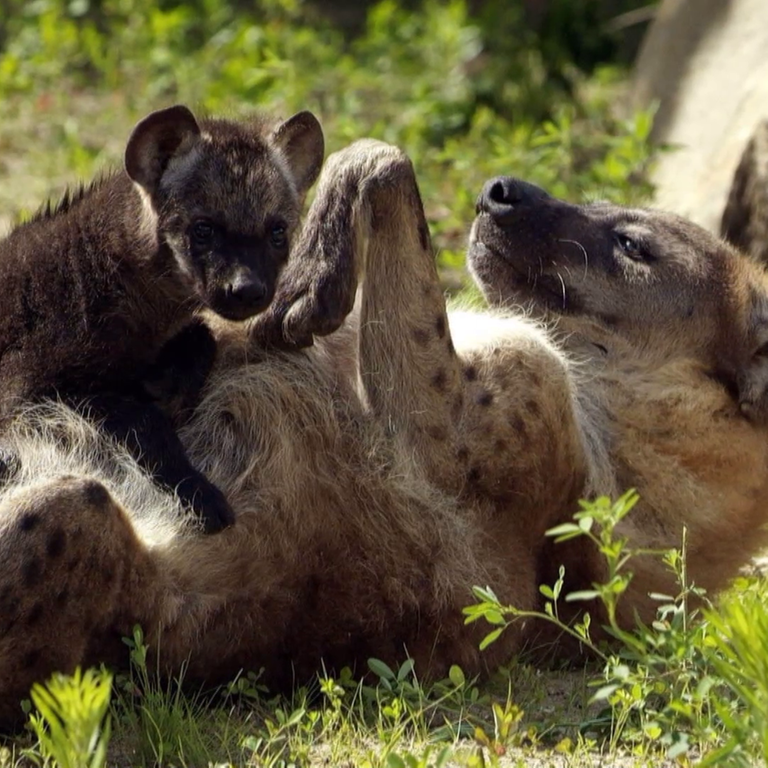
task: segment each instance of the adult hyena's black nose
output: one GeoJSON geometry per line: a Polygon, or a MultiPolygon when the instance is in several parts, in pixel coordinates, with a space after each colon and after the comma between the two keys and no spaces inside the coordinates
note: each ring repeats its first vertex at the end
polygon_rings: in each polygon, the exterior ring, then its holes
{"type": "Polygon", "coordinates": [[[477,201],[476,212],[489,214],[497,223],[502,225],[509,220],[517,208],[533,205],[550,197],[546,192],[537,186],[512,177],[496,177],[486,182],[477,201]]]}

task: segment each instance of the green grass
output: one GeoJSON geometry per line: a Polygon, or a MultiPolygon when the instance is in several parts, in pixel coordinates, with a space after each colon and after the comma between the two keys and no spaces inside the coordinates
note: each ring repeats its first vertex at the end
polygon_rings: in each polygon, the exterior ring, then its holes
{"type": "MultiPolygon", "coordinates": [[[[103,766],[109,739],[109,765],[255,765],[262,766],[349,765],[393,768],[429,766],[594,765],[605,759],[612,765],[757,765],[768,756],[768,595],[764,581],[745,578],[701,615],[687,607],[694,586],[686,583],[684,549],[657,553],[678,578],[679,592],[674,596],[660,596],[657,620],[630,632],[618,626],[613,616],[631,575],[624,567],[634,552],[616,533],[618,522],[632,510],[637,494],[629,493],[612,503],[606,498],[583,504],[572,523],[549,532],[558,539],[588,536],[606,557],[607,579],[589,594],[561,594],[562,576],[555,585],[542,585],[546,609],[536,616],[578,636],[596,660],[592,665],[568,671],[541,671],[517,659],[480,684],[453,666],[447,679],[424,685],[409,660],[396,670],[375,659],[369,660],[369,679],[357,680],[346,669],[336,678],[320,673],[313,688],[297,688],[290,697],[272,697],[251,671],[218,690],[195,694],[183,691],[182,680],[162,681],[147,665],[147,651],[140,629],[128,640],[131,670],[113,681],[108,673],[92,671],[69,678],[57,675],[45,686],[35,686],[28,740],[5,758],[8,765],[34,763],[79,768],[103,766]],[[589,621],[567,629],[558,618],[558,602],[597,597],[605,607],[612,646],[599,645],[591,639],[589,621]],[[109,716],[106,709],[111,684],[112,692],[109,716]]],[[[465,610],[467,621],[488,621],[490,632],[483,645],[491,644],[512,621],[534,616],[498,603],[490,587],[476,587],[478,602],[465,610]]]]}

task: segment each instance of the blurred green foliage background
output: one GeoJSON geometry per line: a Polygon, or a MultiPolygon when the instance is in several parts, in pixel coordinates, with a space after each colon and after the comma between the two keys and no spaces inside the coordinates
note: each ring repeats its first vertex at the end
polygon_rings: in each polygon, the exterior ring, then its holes
{"type": "Polygon", "coordinates": [[[486,178],[501,173],[518,175],[545,186],[552,193],[573,198],[598,196],[633,203],[648,197],[647,171],[654,151],[648,142],[651,114],[627,115],[620,108],[627,63],[638,38],[638,27],[622,31],[616,22],[644,5],[643,0],[425,0],[417,1],[285,0],[0,0],[0,216],[9,220],[37,207],[45,198],[119,160],[131,124],[151,109],[179,101],[212,113],[237,115],[262,106],[285,116],[299,109],[313,109],[324,125],[329,152],[357,137],[374,136],[401,145],[414,160],[445,274],[461,265],[461,250],[477,192],[486,178]]]}

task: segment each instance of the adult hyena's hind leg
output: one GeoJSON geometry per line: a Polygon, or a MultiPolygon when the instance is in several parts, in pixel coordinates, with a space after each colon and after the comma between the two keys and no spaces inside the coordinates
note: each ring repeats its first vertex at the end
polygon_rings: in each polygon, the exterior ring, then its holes
{"type": "Polygon", "coordinates": [[[387,431],[442,489],[458,492],[465,481],[457,466],[461,452],[457,437],[457,425],[463,406],[461,368],[453,346],[421,199],[410,159],[396,147],[372,140],[362,140],[331,156],[324,167],[318,191],[279,294],[261,328],[279,327],[284,341],[307,344],[312,334],[325,335],[337,329],[351,310],[359,278],[364,275],[359,332],[359,371],[368,405],[387,431]]]}
{"type": "Polygon", "coordinates": [[[4,729],[18,723],[22,716],[20,700],[28,696],[31,683],[45,679],[55,671],[70,672],[78,665],[124,660],[127,652],[121,638],[129,634],[134,623],[141,622],[150,611],[155,578],[154,567],[137,538],[123,510],[102,483],[88,478],[64,475],[38,485],[32,485],[9,491],[0,503],[0,724],[4,729]]]}

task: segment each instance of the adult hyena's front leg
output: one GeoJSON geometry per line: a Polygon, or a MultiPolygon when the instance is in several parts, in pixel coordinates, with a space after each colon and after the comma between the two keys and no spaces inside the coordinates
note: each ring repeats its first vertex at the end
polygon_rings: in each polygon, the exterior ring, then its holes
{"type": "Polygon", "coordinates": [[[309,343],[312,334],[325,335],[337,329],[352,308],[359,278],[364,277],[359,332],[359,361],[361,377],[370,408],[391,435],[420,464],[432,479],[448,490],[458,491],[464,482],[460,472],[455,471],[459,453],[456,427],[462,411],[462,384],[460,366],[453,347],[424,212],[411,162],[401,150],[381,142],[364,139],[329,157],[323,172],[318,191],[279,294],[263,327],[280,328],[284,343],[309,343]]]}
{"type": "Polygon", "coordinates": [[[360,369],[367,396],[377,416],[417,454],[430,477],[445,489],[458,492],[465,482],[462,473],[455,471],[459,452],[457,427],[463,407],[463,388],[460,364],[455,352],[448,324],[444,297],[440,287],[429,232],[412,166],[407,157],[399,151],[388,148],[384,170],[369,176],[366,270],[362,294],[360,325],[360,369]]]}

